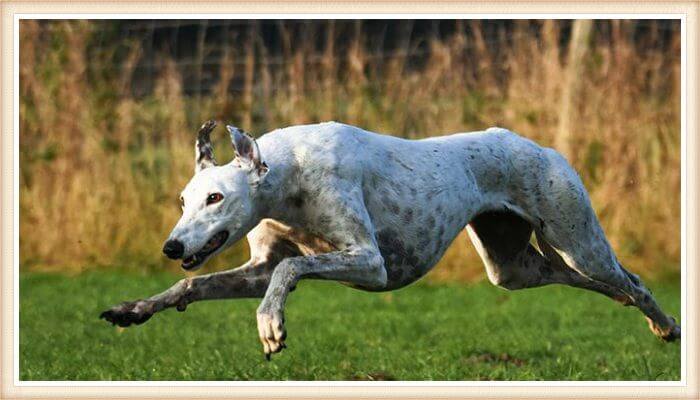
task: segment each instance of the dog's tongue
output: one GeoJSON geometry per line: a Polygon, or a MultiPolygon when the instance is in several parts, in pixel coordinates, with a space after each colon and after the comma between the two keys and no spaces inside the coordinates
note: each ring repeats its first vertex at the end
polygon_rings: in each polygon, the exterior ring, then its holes
{"type": "Polygon", "coordinates": [[[183,260],[183,267],[187,267],[194,264],[196,261],[196,255],[193,255],[183,260]]]}

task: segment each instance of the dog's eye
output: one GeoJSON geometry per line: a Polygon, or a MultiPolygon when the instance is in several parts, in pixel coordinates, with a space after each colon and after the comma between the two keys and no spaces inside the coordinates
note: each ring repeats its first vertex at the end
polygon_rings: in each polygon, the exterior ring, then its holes
{"type": "Polygon", "coordinates": [[[222,199],[223,201],[223,195],[220,193],[211,193],[207,198],[207,202],[206,200],[207,205],[209,205],[220,202],[222,199]]]}

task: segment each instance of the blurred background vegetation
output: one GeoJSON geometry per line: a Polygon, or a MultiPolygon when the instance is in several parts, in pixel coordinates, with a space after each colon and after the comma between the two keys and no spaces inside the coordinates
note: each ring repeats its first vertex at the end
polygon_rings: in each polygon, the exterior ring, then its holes
{"type": "MultiPolygon", "coordinates": [[[[546,21],[534,20],[342,20],[332,21],[164,20],[24,21],[20,23],[20,258],[21,270],[79,271],[103,267],[177,271],[180,266],[160,255],[161,244],[179,217],[178,193],[192,175],[194,131],[206,118],[221,118],[257,135],[287,125],[335,120],[402,137],[416,138],[502,126],[564,153],[582,176],[607,235],[624,265],[648,278],[678,277],[680,258],[680,22],[665,20],[546,21]]],[[[483,279],[483,267],[466,236],[461,234],[428,279],[470,281],[483,279]]],[[[236,266],[247,260],[247,246],[241,242],[204,270],[236,266]]],[[[233,153],[222,130],[214,137],[218,160],[228,160],[233,153]]]]}

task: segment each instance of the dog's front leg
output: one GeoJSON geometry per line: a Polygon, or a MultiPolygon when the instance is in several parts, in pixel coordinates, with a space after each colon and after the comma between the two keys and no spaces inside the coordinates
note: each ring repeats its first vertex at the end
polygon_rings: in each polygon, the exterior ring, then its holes
{"type": "Polygon", "coordinates": [[[146,322],[154,314],[165,309],[175,307],[180,311],[184,311],[189,303],[202,300],[238,298],[255,298],[263,296],[270,280],[271,269],[250,260],[248,263],[236,269],[209,274],[181,280],[167,290],[150,298],[128,302],[124,302],[111,308],[99,316],[109,322],[123,327],[146,322]]]}
{"type": "Polygon", "coordinates": [[[385,287],[387,277],[383,259],[376,249],[355,248],[346,250],[311,256],[286,258],[279,263],[272,274],[271,279],[264,298],[257,311],[257,321],[260,340],[263,345],[265,356],[269,360],[271,354],[281,351],[285,347],[286,331],[284,327],[284,305],[288,294],[295,286],[300,279],[311,278],[349,282],[366,287],[379,289],[385,287]]]}

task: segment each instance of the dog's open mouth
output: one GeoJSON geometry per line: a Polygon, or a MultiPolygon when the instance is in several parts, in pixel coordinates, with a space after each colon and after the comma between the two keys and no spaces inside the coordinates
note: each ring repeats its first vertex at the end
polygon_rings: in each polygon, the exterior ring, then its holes
{"type": "Polygon", "coordinates": [[[188,257],[183,259],[182,266],[183,269],[188,270],[192,269],[202,264],[210,254],[214,253],[217,250],[225,243],[228,238],[229,234],[227,231],[221,231],[213,236],[198,252],[188,257]]]}

